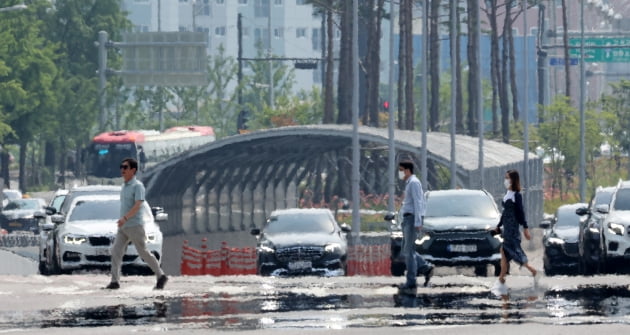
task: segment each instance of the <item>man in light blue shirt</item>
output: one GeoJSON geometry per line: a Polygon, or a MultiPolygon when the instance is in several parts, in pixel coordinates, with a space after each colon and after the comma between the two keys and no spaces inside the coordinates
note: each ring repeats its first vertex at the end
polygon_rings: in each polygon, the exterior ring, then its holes
{"type": "Polygon", "coordinates": [[[119,289],[119,285],[121,268],[124,254],[128,244],[133,243],[139,255],[147,264],[155,274],[157,278],[155,289],[163,289],[168,279],[155,256],[150,252],[146,246],[146,233],[144,227],[143,216],[145,196],[145,189],[143,184],[136,179],[136,173],[138,169],[138,162],[132,158],[126,158],[121,163],[120,168],[124,183],[121,191],[120,200],[121,205],[120,212],[120,218],[117,222],[118,229],[111,252],[111,282],[104,288],[109,289],[119,289]]]}
{"type": "Polygon", "coordinates": [[[427,286],[433,274],[434,267],[420,256],[415,249],[415,242],[420,231],[421,231],[426,208],[426,204],[421,182],[413,173],[414,163],[406,160],[399,163],[399,178],[405,181],[404,199],[400,211],[400,215],[402,218],[402,226],[403,238],[401,250],[401,256],[404,257],[406,265],[406,283],[400,286],[401,290],[413,291],[417,288],[416,277],[421,272],[425,278],[424,286],[427,286]]]}

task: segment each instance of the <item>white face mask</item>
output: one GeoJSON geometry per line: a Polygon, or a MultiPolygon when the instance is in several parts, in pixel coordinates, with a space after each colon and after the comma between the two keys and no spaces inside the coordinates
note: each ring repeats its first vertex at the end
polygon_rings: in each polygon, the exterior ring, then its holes
{"type": "Polygon", "coordinates": [[[398,175],[399,179],[404,180],[405,176],[405,175],[404,171],[399,170],[398,173],[398,175]]]}
{"type": "Polygon", "coordinates": [[[506,189],[509,189],[511,185],[511,183],[510,179],[504,179],[504,187],[505,185],[506,189]]]}

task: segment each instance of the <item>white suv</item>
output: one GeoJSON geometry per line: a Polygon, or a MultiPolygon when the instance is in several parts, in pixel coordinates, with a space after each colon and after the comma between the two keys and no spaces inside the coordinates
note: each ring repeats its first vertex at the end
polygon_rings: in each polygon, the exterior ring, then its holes
{"type": "Polygon", "coordinates": [[[609,272],[616,269],[621,270],[617,265],[630,265],[630,181],[620,181],[613,195],[610,205],[608,209],[608,213],[602,225],[601,234],[602,234],[601,243],[605,269],[609,272]]]}

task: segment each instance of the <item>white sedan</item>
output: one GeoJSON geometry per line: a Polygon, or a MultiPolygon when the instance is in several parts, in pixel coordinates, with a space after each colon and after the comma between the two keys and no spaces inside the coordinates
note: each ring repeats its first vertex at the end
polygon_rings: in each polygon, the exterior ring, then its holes
{"type": "MultiPolygon", "coordinates": [[[[56,224],[45,244],[45,249],[46,274],[66,273],[80,269],[99,268],[108,270],[111,264],[111,248],[116,235],[120,209],[120,199],[118,195],[87,195],[75,197],[66,215],[52,215],[52,221],[56,224]]],[[[162,254],[163,237],[157,221],[166,221],[169,216],[165,213],[156,213],[155,218],[146,200],[141,211],[136,215],[144,215],[145,227],[148,248],[160,261],[162,254]]],[[[136,269],[150,273],[148,266],[138,254],[134,246],[130,243],[123,258],[123,270],[136,269]]]]}

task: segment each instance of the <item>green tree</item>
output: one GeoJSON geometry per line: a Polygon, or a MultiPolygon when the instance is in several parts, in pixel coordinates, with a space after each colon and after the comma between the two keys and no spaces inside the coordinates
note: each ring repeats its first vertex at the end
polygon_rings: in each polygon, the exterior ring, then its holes
{"type": "MultiPolygon", "coordinates": [[[[49,110],[45,113],[54,119],[43,129],[50,146],[60,153],[55,157],[60,171],[64,173],[68,152],[74,151],[75,173],[81,170],[81,149],[95,133],[98,120],[98,84],[95,72],[98,68],[98,49],[94,44],[100,31],[108,31],[110,40],[120,40],[120,34],[131,26],[120,6],[120,1],[114,0],[57,0],[52,7],[50,1],[41,0],[37,3],[48,4],[37,7],[38,20],[45,23],[44,36],[57,47],[57,58],[56,63],[59,70],[54,80],[55,95],[58,102],[56,108],[49,110]]],[[[121,93],[129,94],[129,91],[122,88],[122,81],[115,77],[109,77],[107,90],[108,106],[116,111],[116,117],[109,119],[107,127],[111,129],[119,126],[121,110],[127,99],[121,93]]],[[[108,60],[108,68],[120,68],[121,61],[119,53],[109,51],[108,60]]]]}
{"type": "Polygon", "coordinates": [[[314,7],[314,15],[318,15],[323,17],[325,22],[325,28],[321,35],[325,43],[322,44],[325,52],[325,63],[321,63],[325,68],[323,91],[324,91],[324,110],[323,123],[327,124],[334,123],[335,112],[334,103],[334,43],[334,30],[335,26],[334,13],[338,11],[339,1],[335,0],[308,0],[306,1],[314,7]]]}
{"type": "Polygon", "coordinates": [[[237,66],[236,59],[225,55],[225,49],[220,45],[217,55],[210,57],[209,74],[209,84],[205,93],[206,97],[201,108],[202,112],[201,123],[213,126],[215,133],[218,138],[234,134],[237,128],[236,123],[239,108],[237,98],[237,89],[231,92],[228,89],[228,85],[235,80],[238,71],[237,66]]]}
{"type": "Polygon", "coordinates": [[[134,94],[136,98],[135,103],[135,109],[136,113],[127,115],[127,121],[123,123],[123,127],[128,129],[141,128],[158,129],[162,131],[167,128],[166,124],[170,122],[171,119],[177,117],[168,111],[167,106],[173,101],[174,95],[171,90],[165,87],[158,87],[153,86],[149,87],[140,87],[136,89],[134,94]]]}
{"type": "MultiPolygon", "coordinates": [[[[608,95],[604,95],[601,99],[601,104],[604,132],[610,135],[610,142],[616,147],[623,152],[630,152],[630,80],[622,80],[619,82],[611,84],[612,92],[608,95]]],[[[630,171],[630,164],[627,169],[630,171]]]]}
{"type": "MultiPolygon", "coordinates": [[[[250,74],[245,76],[243,80],[243,87],[242,91],[243,97],[243,101],[247,107],[247,110],[255,114],[266,107],[269,107],[269,67],[267,61],[249,61],[250,74]]],[[[271,73],[275,100],[279,97],[291,95],[291,90],[295,82],[295,77],[292,69],[282,62],[274,61],[271,73]]],[[[265,58],[264,51],[259,44],[256,58],[265,58]]]]}
{"type": "MultiPolygon", "coordinates": [[[[542,111],[545,123],[539,125],[538,134],[545,152],[550,155],[551,161],[551,169],[552,183],[555,189],[560,189],[561,199],[563,198],[563,190],[568,190],[567,186],[572,182],[573,178],[571,178],[577,170],[579,159],[579,145],[577,145],[580,141],[579,124],[579,114],[577,110],[570,105],[569,97],[564,96],[557,96],[551,105],[542,111]]],[[[586,111],[585,136],[585,147],[593,149],[602,141],[601,129],[595,113],[593,110],[586,111]]],[[[594,150],[587,150],[587,154],[590,161],[592,161],[594,150]]]]}
{"type": "Polygon", "coordinates": [[[318,88],[315,88],[309,92],[302,91],[296,95],[292,96],[279,96],[277,100],[277,105],[273,109],[266,105],[262,110],[254,112],[252,120],[250,124],[252,129],[261,129],[295,125],[301,125],[316,124],[321,122],[323,115],[321,92],[318,88]]]}
{"type": "Polygon", "coordinates": [[[42,36],[42,22],[38,16],[39,10],[48,5],[45,1],[34,2],[28,9],[9,15],[5,15],[0,21],[0,31],[3,31],[3,41],[0,46],[0,63],[4,64],[6,70],[0,80],[7,91],[2,93],[1,105],[0,110],[4,111],[7,123],[14,130],[11,134],[2,138],[3,144],[10,143],[15,143],[19,145],[19,186],[21,190],[27,191],[26,178],[26,156],[28,145],[45,125],[49,123],[51,115],[49,111],[56,108],[57,103],[53,88],[54,79],[57,74],[56,55],[56,46],[42,36]]]}

